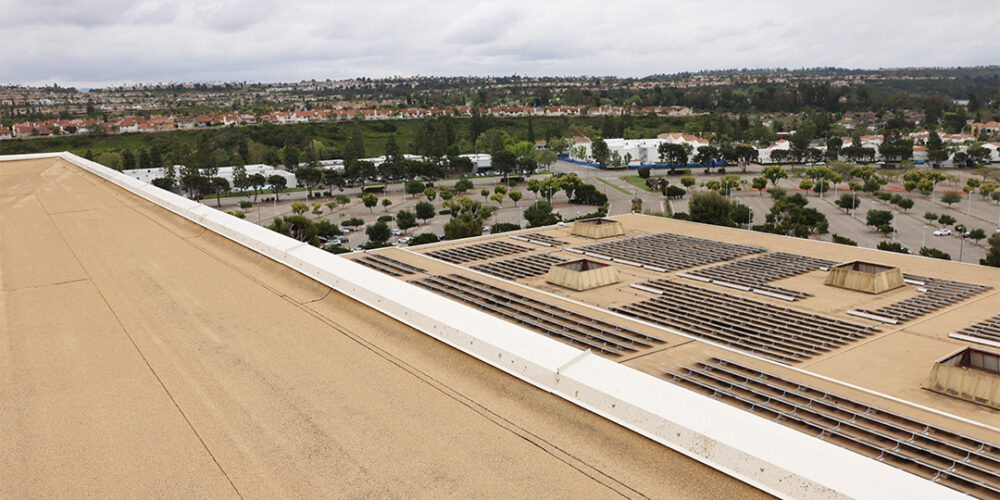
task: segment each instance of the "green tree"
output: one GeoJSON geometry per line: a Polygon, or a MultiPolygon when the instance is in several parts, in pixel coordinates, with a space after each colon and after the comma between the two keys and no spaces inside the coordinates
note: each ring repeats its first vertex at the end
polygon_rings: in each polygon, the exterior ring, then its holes
{"type": "Polygon", "coordinates": [[[995,267],[1000,267],[1000,233],[996,233],[990,237],[988,241],[989,245],[990,245],[986,256],[979,261],[980,265],[995,267]]]}
{"type": "Polygon", "coordinates": [[[366,234],[370,242],[377,243],[385,243],[391,236],[391,231],[388,225],[384,222],[377,222],[366,227],[366,234]]]}
{"type": "Polygon", "coordinates": [[[514,206],[517,207],[517,203],[521,198],[522,200],[522,193],[516,190],[512,190],[508,193],[508,197],[514,202],[514,206]]]}
{"type": "Polygon", "coordinates": [[[545,201],[538,201],[528,207],[524,212],[524,217],[528,222],[530,227],[539,227],[554,224],[559,220],[556,214],[553,213],[551,204],[545,201]]]}
{"type": "Polygon", "coordinates": [[[788,197],[781,189],[771,191],[774,202],[765,219],[765,224],[754,226],[755,230],[784,235],[790,235],[802,238],[807,238],[813,233],[826,234],[829,225],[825,216],[814,208],[807,207],[808,199],[800,193],[788,197]]]}
{"type": "Polygon", "coordinates": [[[924,216],[923,216],[925,220],[932,223],[938,220],[938,214],[931,212],[925,212],[924,216]]]}
{"type": "Polygon", "coordinates": [[[309,210],[308,204],[301,202],[293,202],[291,205],[292,212],[296,215],[302,215],[309,210]]]}
{"type": "Polygon", "coordinates": [[[370,209],[370,213],[373,213],[373,208],[377,205],[378,201],[378,196],[372,193],[363,194],[361,198],[364,205],[365,206],[370,209]]]}
{"type": "Polygon", "coordinates": [[[696,184],[696,180],[693,176],[687,175],[683,176],[682,176],[680,180],[683,185],[687,188],[689,188],[696,184]]]}
{"type": "Polygon", "coordinates": [[[430,187],[427,187],[423,192],[423,193],[428,200],[428,201],[433,202],[437,196],[437,192],[434,188],[430,187]]]}
{"type": "Polygon", "coordinates": [[[729,227],[737,226],[731,217],[731,204],[726,198],[717,193],[699,193],[692,195],[689,204],[690,221],[729,227]]]}
{"type": "Polygon", "coordinates": [[[978,242],[983,239],[987,236],[986,232],[982,228],[977,228],[969,231],[969,238],[973,239],[978,246],[978,242]]]}
{"type": "Polygon", "coordinates": [[[959,202],[963,199],[960,194],[955,192],[947,192],[942,195],[941,200],[943,202],[950,206],[955,203],[959,202]]]}
{"type": "Polygon", "coordinates": [[[425,201],[419,201],[415,206],[415,212],[417,217],[421,219],[426,223],[426,221],[435,217],[436,211],[434,206],[432,203],[425,201]]]}
{"type": "Polygon", "coordinates": [[[409,229],[417,225],[416,219],[417,219],[416,215],[412,212],[408,210],[400,210],[396,215],[396,224],[399,229],[405,232],[409,229]]]}
{"type": "Polygon", "coordinates": [[[938,217],[938,222],[944,227],[950,226],[956,222],[955,218],[947,214],[943,214],[938,217]]]}
{"type": "Polygon", "coordinates": [[[611,153],[607,144],[601,137],[595,137],[597,138],[592,138],[591,151],[592,156],[597,164],[603,167],[609,165],[611,153]]]}
{"type": "Polygon", "coordinates": [[[763,169],[760,176],[771,182],[772,186],[777,187],[778,183],[781,179],[786,179],[788,176],[787,172],[781,167],[776,165],[774,166],[768,166],[763,169]]]}
{"type": "Polygon", "coordinates": [[[275,196],[275,201],[278,201],[279,194],[286,188],[287,184],[287,179],[281,175],[273,174],[275,175],[268,176],[266,180],[271,187],[272,192],[275,196]]]}
{"type": "Polygon", "coordinates": [[[388,198],[384,198],[381,203],[387,213],[388,213],[389,209],[389,205],[390,207],[392,205],[392,201],[388,198]]]}
{"type": "Polygon", "coordinates": [[[302,186],[307,188],[309,198],[313,198],[313,189],[320,185],[323,180],[323,172],[315,167],[307,165],[297,169],[296,172],[296,179],[302,186]]]}
{"type": "Polygon", "coordinates": [[[754,177],[751,182],[752,188],[758,191],[760,196],[763,196],[767,186],[768,180],[763,177],[754,177]]]}
{"type": "Polygon", "coordinates": [[[893,212],[882,210],[869,210],[866,214],[866,224],[876,228],[891,224],[893,219],[893,212]]]}
{"type": "Polygon", "coordinates": [[[855,195],[846,193],[841,195],[835,203],[837,206],[845,210],[845,212],[855,209],[860,205],[860,201],[855,195]]]}
{"type": "Polygon", "coordinates": [[[926,247],[922,247],[919,251],[919,255],[929,257],[941,259],[946,260],[952,260],[949,254],[936,248],[926,247]]]}
{"type": "Polygon", "coordinates": [[[257,202],[258,193],[264,186],[268,184],[267,178],[261,174],[256,173],[249,176],[248,179],[249,185],[253,188],[254,194],[254,202],[257,202]]]}

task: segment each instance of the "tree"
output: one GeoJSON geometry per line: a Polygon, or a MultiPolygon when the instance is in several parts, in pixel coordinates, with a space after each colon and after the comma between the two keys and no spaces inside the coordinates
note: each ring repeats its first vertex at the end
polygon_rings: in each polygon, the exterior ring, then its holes
{"type": "Polygon", "coordinates": [[[873,227],[878,228],[883,226],[890,225],[893,219],[893,212],[882,210],[869,210],[866,214],[866,224],[873,227]]]}
{"type": "Polygon", "coordinates": [[[299,162],[299,151],[291,145],[287,144],[284,149],[283,159],[283,163],[286,169],[293,171],[297,169],[299,162]]]}
{"type": "Polygon", "coordinates": [[[973,239],[978,246],[978,242],[983,239],[987,236],[986,232],[982,228],[977,228],[969,231],[969,238],[973,239]]]}
{"type": "Polygon", "coordinates": [[[408,210],[400,210],[396,215],[396,224],[399,229],[404,231],[404,232],[413,227],[416,227],[417,223],[416,221],[417,217],[414,213],[408,210]]]}
{"type": "Polygon", "coordinates": [[[254,202],[257,202],[258,193],[268,182],[267,178],[261,174],[256,173],[249,176],[248,179],[249,185],[253,188],[254,194],[254,202]]]}
{"type": "Polygon", "coordinates": [[[488,199],[488,198],[490,194],[490,190],[485,188],[484,188],[480,190],[480,194],[485,198],[483,199],[488,199]]]}
{"type": "Polygon", "coordinates": [[[960,194],[955,192],[947,192],[942,195],[941,200],[943,202],[950,206],[955,203],[960,202],[962,198],[960,194]]]}
{"type": "Polygon", "coordinates": [[[554,224],[559,221],[557,215],[553,213],[551,204],[545,201],[538,201],[528,207],[524,212],[524,217],[528,222],[530,227],[538,227],[554,224]]]}
{"type": "Polygon", "coordinates": [[[988,251],[985,257],[979,261],[980,265],[995,267],[1000,267],[1000,233],[996,233],[989,238],[988,242],[990,246],[988,251]]]}
{"type": "Polygon", "coordinates": [[[304,242],[314,245],[318,245],[318,240],[317,236],[319,231],[315,223],[303,216],[299,215],[283,217],[276,217],[267,228],[274,231],[304,242]]]}
{"type": "Polygon", "coordinates": [[[323,214],[323,207],[322,203],[318,202],[313,202],[311,205],[312,209],[310,213],[318,218],[323,214]]]}
{"type": "Polygon", "coordinates": [[[650,169],[651,168],[643,166],[645,167],[640,167],[637,172],[640,178],[644,179],[648,179],[650,176],[650,169]]]}
{"type": "Polygon", "coordinates": [[[760,196],[763,196],[764,192],[766,189],[768,182],[768,180],[763,177],[754,177],[751,182],[752,187],[759,192],[760,196]]]}
{"type": "Polygon", "coordinates": [[[517,157],[512,153],[506,150],[502,150],[492,156],[492,164],[495,169],[502,174],[504,183],[507,183],[508,174],[513,171],[517,166],[517,157]]]}
{"type": "Polygon", "coordinates": [[[250,185],[250,181],[245,166],[241,163],[237,163],[233,169],[233,187],[241,191],[245,191],[250,185]]]}
{"type": "Polygon", "coordinates": [[[730,194],[733,190],[739,190],[739,186],[741,185],[742,181],[739,175],[735,174],[728,174],[723,176],[719,179],[719,183],[722,190],[722,194],[726,195],[730,194]]]}
{"type": "Polygon", "coordinates": [[[924,219],[931,223],[938,220],[938,214],[931,212],[925,212],[924,216],[924,219]]]}
{"type": "Polygon", "coordinates": [[[736,226],[731,217],[731,204],[726,198],[718,194],[719,193],[699,193],[692,195],[689,205],[690,220],[708,224],[730,227],[736,226]]]}
{"type": "Polygon", "coordinates": [[[302,215],[309,210],[308,205],[302,202],[293,202],[291,205],[291,209],[294,214],[298,215],[302,215]]]}
{"type": "Polygon", "coordinates": [[[361,196],[362,201],[365,206],[370,209],[370,213],[373,213],[373,208],[377,205],[378,201],[378,196],[372,193],[368,193],[361,196]]]}
{"type": "Polygon", "coordinates": [[[323,180],[323,172],[315,167],[307,165],[296,170],[296,179],[302,186],[307,188],[309,198],[313,197],[313,189],[321,184],[323,180]]]}
{"type": "Polygon", "coordinates": [[[388,198],[384,198],[381,203],[387,213],[388,213],[389,208],[388,207],[392,205],[392,201],[388,198]]]}
{"type": "Polygon", "coordinates": [[[905,212],[914,206],[914,201],[909,198],[903,198],[899,200],[895,204],[905,212]]]}
{"type": "Polygon", "coordinates": [[[676,186],[671,185],[666,188],[666,197],[669,199],[678,198],[682,198],[686,194],[686,190],[676,186]]]}
{"type": "Polygon", "coordinates": [[[598,137],[596,138],[592,138],[591,153],[596,163],[602,167],[608,166],[610,159],[610,150],[606,142],[602,138],[598,137]]]}
{"type": "Polygon", "coordinates": [[[415,206],[415,212],[417,217],[421,219],[426,223],[430,219],[435,217],[436,211],[434,206],[432,203],[425,201],[419,201],[415,206]]]}
{"type": "Polygon", "coordinates": [[[366,230],[366,234],[370,242],[377,243],[382,243],[387,241],[391,236],[391,231],[388,225],[384,222],[377,222],[377,223],[367,226],[366,230]]]}
{"type": "Polygon", "coordinates": [[[267,177],[266,181],[271,187],[272,192],[275,196],[275,201],[278,201],[279,193],[285,189],[287,185],[287,179],[283,176],[276,174],[267,177]]]}
{"type": "Polygon", "coordinates": [[[768,166],[763,169],[760,176],[771,182],[772,186],[777,187],[779,181],[788,177],[787,172],[782,167],[774,165],[776,166],[768,166]]]}
{"type": "Polygon", "coordinates": [[[436,199],[437,195],[437,191],[433,188],[431,187],[427,187],[423,192],[423,193],[428,200],[428,201],[432,202],[436,199]]]}
{"type": "Polygon", "coordinates": [[[425,189],[425,185],[421,181],[415,180],[408,180],[404,185],[404,190],[406,194],[413,196],[423,193],[425,189]]]}
{"type": "Polygon", "coordinates": [[[860,205],[860,201],[855,195],[846,193],[841,195],[835,203],[837,206],[845,210],[845,212],[855,209],[860,205]]]}
{"type": "Polygon", "coordinates": [[[516,190],[512,190],[508,193],[508,197],[514,202],[514,206],[517,207],[517,203],[521,198],[522,200],[522,193],[516,190]]]}
{"type": "Polygon", "coordinates": [[[943,214],[938,217],[938,222],[944,227],[950,226],[956,222],[955,218],[947,214],[943,214]]]}
{"type": "Polygon", "coordinates": [[[777,189],[770,193],[775,201],[765,219],[765,224],[754,226],[754,229],[775,234],[790,235],[802,238],[807,238],[814,232],[821,234],[827,233],[829,224],[825,216],[814,208],[808,208],[808,199],[800,193],[792,196],[787,196],[784,191],[777,189]]]}

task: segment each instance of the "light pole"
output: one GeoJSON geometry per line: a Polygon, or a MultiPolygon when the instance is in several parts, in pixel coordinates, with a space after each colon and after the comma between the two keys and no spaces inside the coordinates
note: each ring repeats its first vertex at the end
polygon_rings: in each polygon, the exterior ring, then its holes
{"type": "Polygon", "coordinates": [[[749,231],[751,227],[753,218],[753,213],[752,208],[748,208],[748,213],[747,230],[749,231]]]}
{"type": "Polygon", "coordinates": [[[972,193],[971,190],[968,194],[967,192],[968,197],[967,212],[967,216],[971,216],[971,209],[972,193]]]}
{"type": "Polygon", "coordinates": [[[963,232],[961,235],[961,240],[960,251],[959,262],[962,262],[963,258],[964,248],[964,244],[965,238],[964,229],[963,227],[963,232]]]}
{"type": "Polygon", "coordinates": [[[851,215],[852,219],[855,215],[856,203],[856,190],[852,189],[852,202],[851,215]]]}
{"type": "Polygon", "coordinates": [[[926,234],[927,224],[923,225],[922,234],[922,243],[921,247],[925,247],[926,245],[926,234]]]}
{"type": "Polygon", "coordinates": [[[893,212],[894,216],[893,217],[893,241],[896,241],[897,232],[898,216],[898,212],[893,212]]]}

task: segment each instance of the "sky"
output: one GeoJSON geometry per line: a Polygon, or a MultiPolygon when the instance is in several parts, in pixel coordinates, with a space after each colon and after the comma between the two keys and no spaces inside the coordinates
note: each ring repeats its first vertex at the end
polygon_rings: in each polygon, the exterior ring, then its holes
{"type": "Polygon", "coordinates": [[[32,85],[56,84],[81,88],[136,83],[255,81],[283,82],[361,77],[495,75],[562,76],[591,75],[633,77],[709,69],[837,66],[867,69],[924,66],[966,66],[1000,64],[1000,3],[996,0],[848,0],[819,2],[811,0],[627,0],[609,1],[573,0],[437,1],[373,0],[0,0],[0,83],[32,85]]]}

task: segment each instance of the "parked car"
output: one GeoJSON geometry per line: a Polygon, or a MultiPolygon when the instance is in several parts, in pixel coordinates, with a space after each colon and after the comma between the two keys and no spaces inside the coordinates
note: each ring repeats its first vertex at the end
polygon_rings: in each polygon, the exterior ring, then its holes
{"type": "Polygon", "coordinates": [[[411,237],[403,237],[398,239],[396,243],[399,244],[408,245],[412,239],[411,237]]]}
{"type": "Polygon", "coordinates": [[[934,231],[933,234],[935,236],[947,236],[952,234],[952,230],[945,228],[943,229],[939,229],[934,231]]]}
{"type": "Polygon", "coordinates": [[[349,234],[354,231],[353,230],[352,228],[344,226],[343,225],[340,229],[341,234],[349,234]]]}
{"type": "Polygon", "coordinates": [[[392,230],[391,228],[391,234],[394,236],[401,236],[403,233],[403,231],[397,228],[393,228],[392,230]]]}

